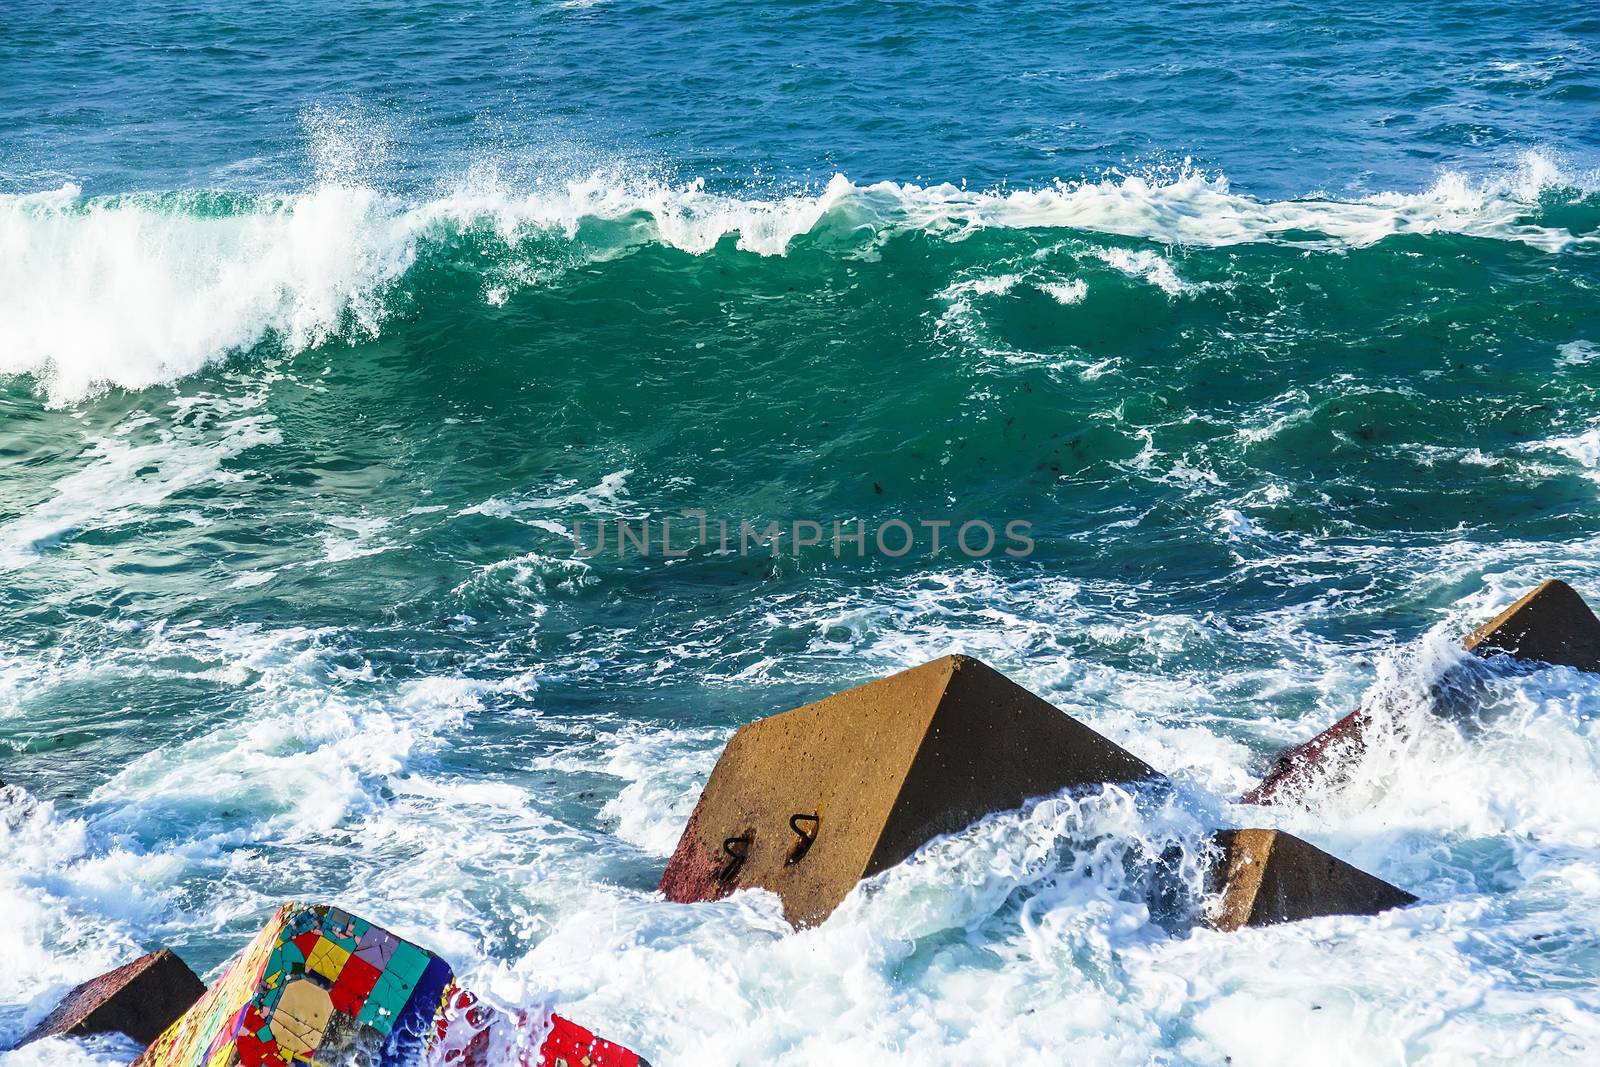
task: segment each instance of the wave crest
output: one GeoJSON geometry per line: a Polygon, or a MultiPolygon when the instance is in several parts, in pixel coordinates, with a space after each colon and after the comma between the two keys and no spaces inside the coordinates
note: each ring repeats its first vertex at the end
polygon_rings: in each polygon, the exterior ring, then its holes
{"type": "MultiPolygon", "coordinates": [[[[1475,182],[1452,172],[1418,195],[1387,193],[1348,202],[1322,198],[1266,202],[1231,192],[1227,179],[1186,170],[1164,180],[1132,175],[1006,192],[885,182],[862,186],[836,174],[819,193],[757,199],[708,192],[701,181],[680,185],[636,181],[606,173],[530,193],[513,193],[490,179],[423,202],[406,201],[357,184],[329,184],[301,194],[270,196],[193,192],[85,198],[77,185],[39,194],[0,197],[0,374],[32,374],[54,404],[70,403],[108,385],[136,389],[178,380],[225,356],[271,341],[292,354],[341,338],[376,337],[386,317],[390,293],[420,258],[451,257],[465,234],[488,239],[512,262],[509,279],[492,278],[484,291],[492,304],[505,300],[505,282],[534,285],[546,274],[528,242],[551,237],[573,244],[579,259],[608,258],[640,244],[658,244],[701,256],[731,240],[736,249],[762,256],[785,256],[799,238],[863,253],[894,233],[914,231],[958,241],[986,228],[1068,230],[1203,247],[1272,242],[1331,251],[1365,247],[1399,234],[1452,234],[1516,242],[1553,254],[1600,239],[1595,232],[1576,233],[1546,217],[1546,204],[1561,191],[1587,206],[1593,193],[1542,157],[1532,154],[1510,174],[1475,182]]],[[[470,269],[486,270],[476,254],[470,269]]]]}

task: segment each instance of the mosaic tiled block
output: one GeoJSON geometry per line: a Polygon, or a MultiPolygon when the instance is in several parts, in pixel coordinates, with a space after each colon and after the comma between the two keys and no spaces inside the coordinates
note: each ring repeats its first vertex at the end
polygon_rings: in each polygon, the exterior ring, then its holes
{"type": "Polygon", "coordinates": [[[447,990],[428,1050],[428,1067],[495,1067],[508,1063],[528,1067],[649,1067],[648,1063],[627,1048],[599,1038],[584,1028],[556,1014],[546,1014],[536,1020],[525,1015],[511,1020],[477,999],[475,995],[453,983],[447,990]]]}
{"type": "Polygon", "coordinates": [[[530,1067],[648,1067],[637,1055],[555,1015],[544,1016],[539,1027],[499,1013],[456,984],[450,966],[435,955],[334,907],[288,904],[280,907],[266,926],[197,1003],[145,1051],[134,1067],[290,1067],[298,1061],[315,1067],[356,1062],[373,1067],[489,1067],[489,1051],[497,1035],[508,1059],[530,1067]],[[537,1028],[538,1041],[525,1040],[537,1028]]]}
{"type": "Polygon", "coordinates": [[[285,904],[196,1006],[153,1043],[140,1060],[141,1067],[285,1067],[298,1061],[310,1063],[362,1052],[363,1059],[380,1067],[414,1063],[425,1047],[452,971],[442,959],[332,907],[285,904]],[[364,940],[385,945],[382,967],[355,955],[364,940]]]}
{"type": "Polygon", "coordinates": [[[649,1067],[648,1063],[628,1049],[598,1037],[586,1029],[553,1013],[549,1018],[550,1030],[540,1047],[538,1057],[529,1067],[633,1067],[637,1065],[649,1067]]]}

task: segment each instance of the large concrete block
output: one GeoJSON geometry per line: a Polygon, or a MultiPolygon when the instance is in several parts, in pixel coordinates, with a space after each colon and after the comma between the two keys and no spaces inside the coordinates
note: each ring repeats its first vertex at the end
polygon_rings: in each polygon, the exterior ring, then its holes
{"type": "Polygon", "coordinates": [[[1414,903],[1418,898],[1285,832],[1262,829],[1225,830],[1216,835],[1220,857],[1214,872],[1212,889],[1218,894],[1208,924],[1219,931],[1232,931],[1247,926],[1261,926],[1335,914],[1367,915],[1414,903]]]}
{"type": "Polygon", "coordinates": [[[206,991],[205,985],[177,955],[164,948],[87,981],[70,991],[50,1014],[22,1039],[22,1044],[50,1036],[82,1036],[104,1033],[122,1033],[147,1046],[191,1007],[206,991]]]}
{"type": "Polygon", "coordinates": [[[134,1067],[285,1067],[297,1063],[355,1063],[373,1067],[487,1067],[490,1030],[503,1022],[516,1033],[543,1031],[543,1045],[518,1052],[522,1067],[554,1067],[563,1048],[587,1040],[587,1067],[638,1067],[643,1061],[625,1048],[599,1040],[558,1015],[546,1015],[532,1028],[523,1019],[508,1020],[460,988],[445,960],[362,919],[332,907],[286,903],[203,996],[141,1055],[134,1067]]]}
{"type": "MultiPolygon", "coordinates": [[[[1507,655],[1519,661],[1548,663],[1589,671],[1600,670],[1600,622],[1578,593],[1562,581],[1549,579],[1463,639],[1463,649],[1481,656],[1507,655]]],[[[1244,803],[1267,804],[1291,790],[1305,786],[1315,775],[1361,754],[1372,718],[1365,710],[1358,709],[1307,741],[1280,752],[1263,780],[1239,799],[1244,803]]]]}
{"type": "Polygon", "coordinates": [[[1517,660],[1567,666],[1586,671],[1600,671],[1600,621],[1579,594],[1564,582],[1549,579],[1468,636],[1463,643],[1465,649],[1480,655],[1506,654],[1517,660]]]}
{"type": "Polygon", "coordinates": [[[799,926],[819,922],[832,912],[858,881],[900,862],[934,836],[961,829],[980,817],[1065,788],[1156,777],[1142,761],[977,660],[952,655],[746,726],[733,736],[713,771],[659,885],[668,899],[681,902],[715,899],[740,888],[760,886],[781,896],[788,919],[799,926]]]}

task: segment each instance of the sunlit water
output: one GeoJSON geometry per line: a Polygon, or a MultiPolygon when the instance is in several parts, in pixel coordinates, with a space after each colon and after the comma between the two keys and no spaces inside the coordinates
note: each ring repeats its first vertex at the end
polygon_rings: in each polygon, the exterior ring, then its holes
{"type": "MultiPolygon", "coordinates": [[[[601,4],[144,6],[126,15],[21,3],[0,12],[0,773],[0,1045],[20,1036],[69,985],[160,943],[213,972],[286,897],[338,902],[443,953],[483,992],[510,1005],[545,1001],[658,1063],[1592,1063],[1600,1042],[1600,679],[1460,661],[1456,638],[1548,575],[1600,602],[1600,28],[1588,5],[1020,4],[601,4]],[[671,906],[653,888],[722,743],[739,724],[954,650],[981,657],[1175,777],[1175,791],[1049,798],[937,843],[860,889],[820,928],[791,934],[770,895],[671,906]],[[1031,556],[755,554],[580,558],[563,530],[576,520],[661,521],[690,508],[731,520],[1031,522],[1031,556]],[[1420,895],[1408,910],[1222,935],[1195,928],[1204,842],[1221,825],[1280,825],[1420,895]],[[1274,752],[1365,702],[1409,727],[1372,748],[1348,786],[1278,810],[1234,806],[1274,752]],[[1473,691],[1466,718],[1434,718],[1427,693],[1447,671],[1473,691]]],[[[126,1063],[125,1044],[32,1045],[9,1062],[126,1063]]]]}

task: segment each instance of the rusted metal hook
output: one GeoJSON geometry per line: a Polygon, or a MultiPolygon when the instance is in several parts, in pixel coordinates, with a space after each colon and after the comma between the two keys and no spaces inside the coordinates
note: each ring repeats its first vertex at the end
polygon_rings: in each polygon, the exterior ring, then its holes
{"type": "Polygon", "coordinates": [[[786,864],[791,865],[798,862],[815,842],[820,825],[820,816],[816,814],[795,813],[790,817],[789,825],[799,840],[789,853],[786,864]],[[809,832],[801,827],[800,823],[808,823],[812,826],[809,832]]]}
{"type": "Polygon", "coordinates": [[[746,834],[726,838],[722,844],[722,852],[729,858],[718,872],[717,878],[720,882],[727,883],[734,879],[745,862],[752,840],[752,835],[746,834]]]}

